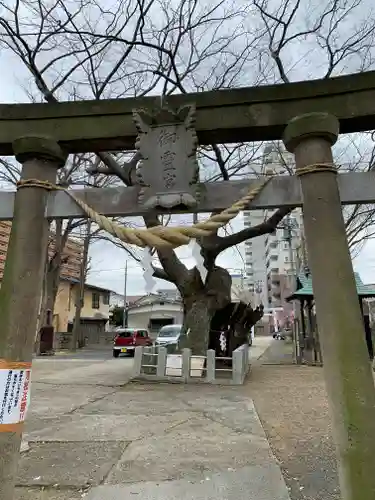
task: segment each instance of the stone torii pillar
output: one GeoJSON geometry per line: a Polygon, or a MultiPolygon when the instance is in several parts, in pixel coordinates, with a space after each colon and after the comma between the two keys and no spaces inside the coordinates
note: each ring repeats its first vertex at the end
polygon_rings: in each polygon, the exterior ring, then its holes
{"type": "Polygon", "coordinates": [[[304,225],[312,277],[323,360],[326,385],[333,419],[339,466],[340,487],[343,500],[375,500],[374,452],[375,448],[375,393],[373,376],[364,337],[362,319],[345,228],[335,170],[306,168],[313,165],[333,165],[331,146],[336,142],[339,132],[339,122],[334,116],[324,113],[312,113],[293,118],[286,128],[283,139],[287,149],[295,154],[296,174],[300,176],[303,204],[304,225]]]}
{"type": "MultiPolygon", "coordinates": [[[[23,422],[29,389],[31,363],[35,337],[48,241],[49,225],[45,215],[47,200],[47,190],[36,185],[22,188],[16,194],[13,220],[3,281],[0,293],[0,425],[0,500],[12,500],[14,496],[14,484],[16,476],[23,422]]],[[[65,163],[66,157],[56,142],[48,138],[40,137],[23,137],[13,142],[13,148],[16,158],[22,165],[21,180],[33,179],[55,183],[58,169],[65,163]]]]}

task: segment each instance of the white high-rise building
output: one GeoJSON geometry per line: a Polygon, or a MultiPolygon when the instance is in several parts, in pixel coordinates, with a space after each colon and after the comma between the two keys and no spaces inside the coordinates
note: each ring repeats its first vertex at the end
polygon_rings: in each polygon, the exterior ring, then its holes
{"type": "MultiPolygon", "coordinates": [[[[280,307],[290,309],[285,303],[285,297],[291,293],[292,280],[291,275],[296,273],[296,254],[295,250],[299,245],[302,227],[302,218],[300,210],[296,210],[282,221],[274,233],[257,237],[245,242],[245,255],[246,283],[250,290],[254,292],[256,305],[261,303],[266,307],[280,307]]],[[[283,175],[292,170],[294,163],[294,156],[286,151],[281,145],[271,143],[266,146],[263,153],[262,164],[257,166],[251,165],[251,171],[258,170],[260,175],[270,170],[276,175],[283,175]]],[[[271,216],[274,211],[264,210],[244,211],[244,227],[252,227],[262,223],[271,216]]]]}

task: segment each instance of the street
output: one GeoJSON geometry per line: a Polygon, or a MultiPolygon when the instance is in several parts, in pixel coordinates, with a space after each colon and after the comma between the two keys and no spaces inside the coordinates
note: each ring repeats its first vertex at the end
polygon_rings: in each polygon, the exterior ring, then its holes
{"type": "Polygon", "coordinates": [[[56,356],[50,357],[41,357],[37,359],[58,359],[73,360],[77,359],[84,360],[103,360],[101,361],[112,359],[112,346],[109,345],[98,348],[87,348],[79,349],[75,352],[69,351],[59,351],[56,356]]]}

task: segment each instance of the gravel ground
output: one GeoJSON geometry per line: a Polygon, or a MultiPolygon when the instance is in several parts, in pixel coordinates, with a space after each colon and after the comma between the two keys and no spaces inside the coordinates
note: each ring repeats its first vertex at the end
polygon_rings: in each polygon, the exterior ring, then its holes
{"type": "Polygon", "coordinates": [[[285,365],[278,366],[273,364],[279,357],[283,358],[290,347],[281,341],[275,341],[254,368],[246,384],[240,390],[253,399],[272,448],[279,462],[291,494],[292,500],[339,500],[338,482],[334,444],[332,439],[331,426],[322,368],[316,367],[285,365]],[[262,361],[267,364],[260,365],[262,361]]]}

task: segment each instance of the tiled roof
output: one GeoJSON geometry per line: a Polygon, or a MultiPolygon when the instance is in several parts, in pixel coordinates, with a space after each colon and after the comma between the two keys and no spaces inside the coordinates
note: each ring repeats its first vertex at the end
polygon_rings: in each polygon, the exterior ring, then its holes
{"type": "MultiPolygon", "coordinates": [[[[313,297],[313,291],[312,280],[311,275],[307,277],[304,273],[298,274],[297,283],[297,290],[287,298],[287,300],[296,299],[304,297],[313,297]]],[[[375,286],[364,285],[358,273],[354,273],[358,295],[361,297],[375,297],[375,286]]]]}

